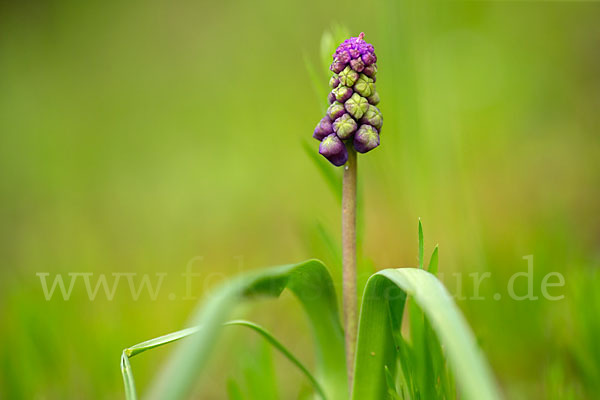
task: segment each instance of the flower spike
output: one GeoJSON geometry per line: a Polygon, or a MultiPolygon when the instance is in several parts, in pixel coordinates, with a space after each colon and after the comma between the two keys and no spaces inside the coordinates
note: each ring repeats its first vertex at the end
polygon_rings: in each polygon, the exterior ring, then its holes
{"type": "Polygon", "coordinates": [[[380,134],[383,123],[382,113],[376,105],[379,104],[380,99],[375,86],[377,70],[377,57],[374,52],[373,46],[364,40],[364,32],[357,37],[351,37],[340,44],[333,55],[333,59],[330,69],[333,73],[328,85],[333,89],[328,96],[329,107],[326,115],[317,125],[314,131],[313,137],[320,141],[319,152],[336,166],[344,165],[348,158],[348,148],[364,154],[380,145],[380,134]]]}

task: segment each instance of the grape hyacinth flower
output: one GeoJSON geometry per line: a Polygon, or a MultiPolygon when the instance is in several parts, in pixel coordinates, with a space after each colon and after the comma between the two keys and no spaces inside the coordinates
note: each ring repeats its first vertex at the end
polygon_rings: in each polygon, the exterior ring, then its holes
{"type": "Polygon", "coordinates": [[[321,142],[319,152],[336,166],[344,165],[348,159],[348,151],[365,153],[380,145],[380,134],[383,123],[383,118],[380,110],[376,107],[380,99],[375,87],[377,68],[376,64],[377,59],[372,45],[364,41],[364,32],[357,37],[351,37],[339,45],[335,52],[330,69],[334,74],[330,79],[329,85],[332,89],[328,96],[329,107],[326,115],[318,124],[314,131],[313,137],[321,142]]]}
{"type": "Polygon", "coordinates": [[[319,153],[336,166],[343,166],[342,203],[342,278],[346,362],[349,386],[352,387],[354,355],[357,336],[356,259],[356,199],[357,177],[357,153],[366,153],[379,146],[381,129],[383,124],[382,114],[377,105],[380,99],[375,87],[377,68],[377,59],[372,45],[364,41],[364,32],[357,37],[351,37],[339,45],[335,52],[330,69],[333,74],[328,83],[331,89],[327,99],[329,104],[326,115],[320,120],[314,131],[313,137],[320,141],[319,153]]]}

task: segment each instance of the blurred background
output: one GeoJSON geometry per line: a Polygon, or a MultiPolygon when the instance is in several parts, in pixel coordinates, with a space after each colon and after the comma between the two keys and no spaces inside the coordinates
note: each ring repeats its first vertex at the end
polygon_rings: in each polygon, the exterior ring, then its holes
{"type": "MultiPolygon", "coordinates": [[[[600,27],[599,2],[405,1],[194,1],[5,1],[0,9],[0,399],[123,398],[119,361],[122,348],[184,327],[196,300],[225,278],[243,271],[316,257],[324,260],[339,279],[339,201],[306,149],[318,150],[311,131],[325,111],[328,76],[325,57],[346,28],[354,37],[363,30],[379,56],[377,84],[385,121],[381,147],[359,159],[362,241],[361,279],[376,269],[416,265],[418,219],[424,223],[426,254],[440,245],[440,272],[472,327],[508,399],[594,398],[600,387],[600,244],[600,27]],[[116,273],[128,273],[137,287],[146,273],[157,294],[141,289],[136,301],[124,276],[110,300],[101,289],[92,301],[79,275],[67,300],[57,291],[47,300],[41,283],[61,275],[68,290],[71,273],[91,273],[92,287],[103,273],[111,286],[116,273]],[[537,301],[516,301],[508,296],[507,284],[514,273],[527,271],[527,255],[533,255],[532,289],[537,301]],[[547,289],[562,300],[551,301],[541,296],[541,282],[548,272],[561,272],[566,285],[547,289]],[[491,272],[473,296],[472,273],[491,272]],[[196,273],[190,293],[182,275],[189,266],[196,273]]],[[[268,351],[251,331],[228,327],[209,372],[199,379],[198,399],[224,399],[227,380],[252,381],[253,365],[268,351]]],[[[263,301],[239,310],[239,315],[260,322],[310,365],[311,343],[302,311],[288,293],[279,301],[263,301]]],[[[166,346],[131,360],[138,388],[143,394],[169,352],[166,346]]],[[[270,372],[278,374],[278,398],[294,398],[306,385],[302,376],[277,354],[270,372]]],[[[527,293],[527,278],[515,280],[515,293],[527,293]]]]}

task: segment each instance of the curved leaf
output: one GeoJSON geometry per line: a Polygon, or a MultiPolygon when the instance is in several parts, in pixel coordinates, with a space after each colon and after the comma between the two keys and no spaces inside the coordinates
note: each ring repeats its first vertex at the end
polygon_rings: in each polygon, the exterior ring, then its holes
{"type": "MultiPolygon", "coordinates": [[[[179,340],[197,333],[201,331],[201,327],[191,327],[142,342],[126,349],[123,352],[121,361],[122,365],[122,371],[126,392],[126,399],[131,400],[137,397],[135,385],[129,360],[129,358],[151,349],[179,340]]],[[[225,323],[224,326],[242,326],[250,328],[262,336],[265,340],[279,351],[306,376],[313,386],[316,392],[324,399],[326,398],[325,392],[319,383],[302,363],[282,344],[269,332],[261,326],[250,321],[244,320],[233,320],[225,323]]],[[[228,385],[228,392],[231,389],[228,385]]]]}
{"type": "Polygon", "coordinates": [[[129,400],[137,400],[137,394],[136,390],[129,358],[124,350],[121,357],[121,367],[122,375],[124,383],[126,399],[129,400]]]}
{"type": "Polygon", "coordinates": [[[373,275],[369,280],[366,287],[361,310],[352,399],[385,399],[387,390],[385,366],[392,371],[396,367],[394,341],[392,326],[399,329],[401,315],[407,295],[410,295],[423,311],[445,349],[459,388],[466,399],[477,400],[495,400],[500,398],[499,392],[487,363],[476,344],[475,339],[464,318],[443,285],[430,273],[422,269],[408,268],[383,270],[373,275]]]}
{"type": "Polygon", "coordinates": [[[316,344],[317,378],[328,400],[348,399],[348,393],[345,367],[344,342],[332,280],[324,265],[315,259],[298,264],[282,266],[238,277],[221,286],[210,295],[205,303],[198,308],[188,324],[203,327],[202,335],[197,335],[181,343],[172,354],[165,367],[158,377],[149,394],[153,399],[181,399],[188,396],[199,374],[205,366],[218,338],[220,331],[228,316],[239,302],[258,296],[270,296],[277,297],[286,288],[292,291],[301,303],[309,318],[316,344]]]}

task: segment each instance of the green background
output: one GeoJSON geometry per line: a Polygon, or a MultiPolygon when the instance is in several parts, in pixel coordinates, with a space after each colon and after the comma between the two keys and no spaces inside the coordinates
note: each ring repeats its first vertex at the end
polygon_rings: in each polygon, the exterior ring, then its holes
{"type": "MultiPolygon", "coordinates": [[[[358,159],[363,226],[361,280],[374,269],[416,265],[418,217],[425,225],[426,255],[440,244],[440,271],[451,293],[458,294],[457,277],[462,283],[462,295],[474,297],[471,273],[492,273],[480,286],[481,300],[457,299],[489,360],[507,399],[590,398],[600,389],[600,278],[597,273],[600,260],[600,161],[600,2],[462,2],[258,1],[183,2],[135,1],[37,1],[0,4],[0,398],[122,398],[119,358],[123,347],[182,328],[196,301],[186,300],[186,284],[181,274],[196,256],[193,293],[199,297],[220,281],[241,271],[317,257],[327,262],[335,278],[340,276],[339,254],[331,244],[339,241],[339,203],[304,148],[318,149],[311,132],[324,111],[328,76],[320,50],[323,33],[344,25],[354,37],[363,30],[378,54],[377,86],[385,121],[381,147],[358,159]],[[124,277],[111,302],[101,293],[91,302],[80,279],[67,302],[57,294],[46,302],[37,273],[91,272],[95,275],[128,272],[143,274],[167,273],[155,301],[145,291],[134,301],[124,277]],[[507,284],[513,274],[527,270],[526,255],[533,255],[533,288],[537,301],[517,301],[508,297],[507,284]],[[550,294],[566,296],[552,302],[541,297],[540,286],[545,273],[562,272],[566,285],[549,289],[550,294]]],[[[198,398],[224,398],[226,379],[244,375],[265,352],[254,335],[230,327],[218,349],[210,372],[199,380],[198,398]]],[[[279,303],[263,302],[240,312],[265,326],[310,365],[310,338],[298,306],[287,293],[279,303]]],[[[278,356],[274,357],[281,398],[294,398],[306,385],[301,375],[278,356]]],[[[131,360],[142,393],[168,352],[168,346],[131,360]]],[[[527,280],[519,278],[514,288],[519,295],[527,292],[527,280]]]]}

